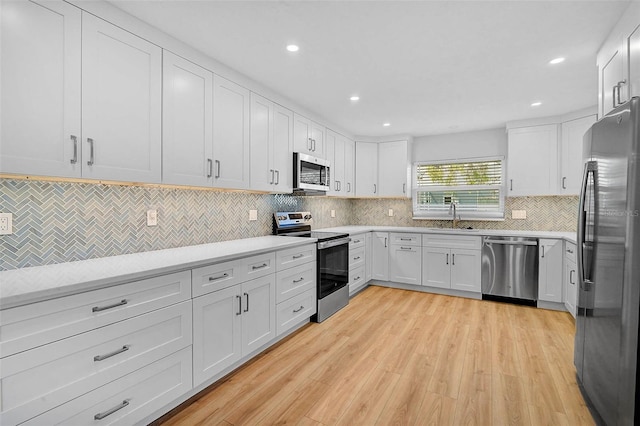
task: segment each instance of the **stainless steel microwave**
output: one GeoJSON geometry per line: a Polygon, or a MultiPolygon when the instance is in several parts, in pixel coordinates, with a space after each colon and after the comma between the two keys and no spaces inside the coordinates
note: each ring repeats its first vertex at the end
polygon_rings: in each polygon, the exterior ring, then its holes
{"type": "Polygon", "coordinates": [[[330,162],[324,159],[315,157],[301,153],[294,153],[294,168],[293,172],[294,184],[294,193],[300,193],[310,195],[321,195],[330,189],[330,162]]]}

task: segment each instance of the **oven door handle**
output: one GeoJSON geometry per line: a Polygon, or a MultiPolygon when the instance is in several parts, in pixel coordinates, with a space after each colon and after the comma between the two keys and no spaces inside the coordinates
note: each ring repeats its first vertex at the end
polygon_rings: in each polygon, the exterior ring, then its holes
{"type": "Polygon", "coordinates": [[[347,244],[352,240],[349,238],[343,238],[339,239],[333,240],[318,243],[317,247],[319,250],[334,247],[340,245],[347,244]]]}

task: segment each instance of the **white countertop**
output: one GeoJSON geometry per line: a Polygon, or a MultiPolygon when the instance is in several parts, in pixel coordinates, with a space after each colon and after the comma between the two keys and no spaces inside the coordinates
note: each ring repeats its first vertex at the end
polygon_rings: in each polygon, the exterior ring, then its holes
{"type": "Polygon", "coordinates": [[[464,235],[491,236],[518,236],[527,237],[546,238],[563,239],[576,244],[576,233],[566,232],[542,231],[501,230],[483,229],[475,229],[469,230],[463,229],[441,228],[405,227],[385,226],[342,226],[338,227],[315,229],[313,231],[342,232],[354,235],[372,231],[383,232],[394,232],[417,233],[426,234],[430,233],[439,234],[464,235]]]}
{"type": "Polygon", "coordinates": [[[259,237],[206,244],[116,256],[5,271],[0,272],[0,309],[8,308],[133,281],[154,276],[180,271],[224,261],[316,242],[316,239],[278,236],[259,237]]]}

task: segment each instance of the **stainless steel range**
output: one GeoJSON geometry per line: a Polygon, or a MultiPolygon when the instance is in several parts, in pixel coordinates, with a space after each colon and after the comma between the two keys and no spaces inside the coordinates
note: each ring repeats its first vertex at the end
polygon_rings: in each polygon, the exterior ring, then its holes
{"type": "Polygon", "coordinates": [[[311,212],[276,212],[274,216],[274,223],[273,234],[278,235],[317,238],[317,314],[312,319],[317,322],[323,321],[348,304],[349,300],[349,291],[348,287],[349,277],[349,235],[345,233],[319,232],[311,231],[312,217],[311,212]]]}

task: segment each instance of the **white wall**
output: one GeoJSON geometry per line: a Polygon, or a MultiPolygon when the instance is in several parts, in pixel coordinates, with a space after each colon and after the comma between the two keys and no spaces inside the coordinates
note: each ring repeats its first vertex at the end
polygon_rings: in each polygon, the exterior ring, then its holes
{"type": "Polygon", "coordinates": [[[424,161],[433,161],[466,158],[505,156],[507,155],[507,134],[504,128],[458,133],[428,136],[414,138],[412,160],[413,162],[424,161]]]}

